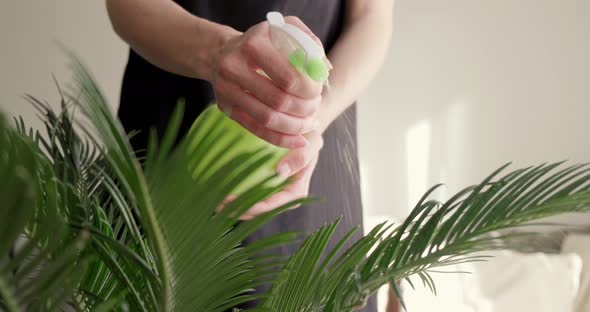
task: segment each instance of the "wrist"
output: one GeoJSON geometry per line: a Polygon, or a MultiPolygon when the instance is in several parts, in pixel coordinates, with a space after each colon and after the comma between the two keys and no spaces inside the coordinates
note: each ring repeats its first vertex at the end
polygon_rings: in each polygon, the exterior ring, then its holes
{"type": "Polygon", "coordinates": [[[197,26],[199,30],[195,37],[196,46],[192,54],[193,61],[191,63],[192,70],[197,78],[209,81],[213,78],[213,73],[217,65],[222,50],[228,41],[242,34],[240,32],[228,26],[211,22],[204,19],[199,19],[197,26]]]}
{"type": "Polygon", "coordinates": [[[321,134],[323,134],[332,122],[334,119],[331,109],[332,108],[328,101],[324,100],[323,99],[319,107],[317,115],[318,121],[318,126],[317,131],[321,134]]]}

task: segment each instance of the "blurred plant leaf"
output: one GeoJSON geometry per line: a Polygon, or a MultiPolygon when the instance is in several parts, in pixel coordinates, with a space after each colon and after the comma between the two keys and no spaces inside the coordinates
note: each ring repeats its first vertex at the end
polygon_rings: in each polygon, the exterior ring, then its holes
{"type": "Polygon", "coordinates": [[[424,286],[436,293],[436,285],[429,273],[442,266],[488,259],[477,252],[510,247],[513,238],[534,233],[502,233],[557,214],[590,211],[590,170],[585,164],[560,168],[561,162],[517,170],[501,175],[507,166],[500,168],[479,184],[464,189],[443,203],[430,198],[438,185],[427,191],[405,221],[396,227],[387,223],[380,224],[346,250],[341,250],[355,231],[351,231],[330,250],[325,250],[339,221],[327,224],[305,239],[299,250],[287,260],[272,253],[271,248],[294,242],[297,233],[281,233],[248,245],[241,243],[251,234],[280,213],[307,200],[298,200],[246,222],[240,222],[239,217],[257,202],[272,195],[287,184],[274,175],[274,164],[284,151],[267,147],[212,106],[201,115],[187,134],[179,138],[184,102],[179,104],[160,140],[154,131],[143,165],[139,162],[122,127],[113,115],[94,79],[72,53],[72,60],[76,83],[71,94],[62,93],[61,112],[56,114],[49,104],[30,96],[25,97],[40,111],[47,135],[26,128],[23,118],[15,119],[16,129],[11,129],[0,117],[0,174],[6,181],[0,189],[0,309],[9,311],[61,309],[65,302],[78,311],[225,311],[257,299],[262,303],[252,311],[352,311],[364,306],[368,298],[384,285],[419,278],[424,286]],[[257,294],[252,291],[263,284],[271,285],[268,294],[257,294]],[[75,110],[79,108],[89,123],[76,123],[75,110]],[[229,203],[224,202],[229,194],[240,195],[229,203]],[[499,236],[489,235],[501,231],[499,236]]]}
{"type": "MultiPolygon", "coordinates": [[[[268,238],[253,246],[243,246],[242,241],[276,215],[302,201],[293,202],[248,222],[240,223],[238,217],[254,204],[280,190],[285,184],[279,182],[272,168],[264,170],[277,155],[263,149],[246,149],[236,142],[247,140],[243,131],[235,131],[234,121],[224,124],[216,120],[222,116],[210,109],[172,149],[183,112],[181,103],[170,121],[169,129],[156,149],[155,136],[151,141],[145,165],[145,175],[134,155],[124,131],[111,113],[102,94],[91,76],[81,63],[73,56],[73,66],[80,95],[72,100],[80,106],[95,128],[95,136],[90,130],[86,131],[100,147],[107,166],[120,184],[119,191],[123,194],[110,193],[128,200],[145,232],[159,283],[147,283],[159,292],[157,299],[159,310],[196,311],[221,311],[244,302],[256,299],[254,295],[247,294],[263,281],[258,277],[268,277],[274,273],[273,267],[280,266],[281,262],[268,263],[266,259],[254,256],[272,247],[290,242],[295,236],[282,234],[268,238]],[[216,212],[226,197],[234,190],[240,190],[240,196],[220,212],[216,212]],[[204,157],[205,153],[213,149],[235,157],[204,157]],[[267,176],[263,174],[252,178],[253,172],[273,172],[267,176]],[[214,132],[224,132],[223,138],[207,135],[214,132]],[[246,185],[245,180],[254,180],[246,185]]],[[[148,306],[142,306],[141,310],[153,310],[148,306]]],[[[127,286],[133,292],[132,280],[127,286]]]]}
{"type": "Polygon", "coordinates": [[[73,239],[67,236],[67,225],[60,213],[60,199],[56,194],[58,187],[57,179],[51,167],[28,138],[7,125],[2,115],[0,115],[0,174],[5,180],[0,186],[0,197],[4,203],[0,207],[0,260],[0,300],[0,309],[11,311],[29,310],[33,308],[38,311],[52,311],[62,306],[72,295],[86,269],[87,258],[79,256],[87,244],[88,234],[83,231],[75,232],[73,239]]]}

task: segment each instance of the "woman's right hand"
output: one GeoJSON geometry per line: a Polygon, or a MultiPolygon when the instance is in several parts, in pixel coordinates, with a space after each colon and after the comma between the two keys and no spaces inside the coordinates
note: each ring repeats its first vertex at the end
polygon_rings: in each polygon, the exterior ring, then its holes
{"type": "MultiPolygon", "coordinates": [[[[212,84],[218,105],[226,114],[258,137],[275,145],[287,148],[297,148],[305,145],[306,141],[303,135],[317,127],[316,112],[321,101],[322,84],[314,81],[307,76],[297,71],[271,44],[269,25],[266,21],[254,26],[244,33],[233,36],[223,46],[214,61],[208,80],[212,84]],[[263,71],[268,77],[261,75],[258,71],[263,71]]],[[[286,19],[299,27],[305,28],[302,22],[292,16],[286,19]]],[[[309,29],[303,29],[309,33],[309,29]]]]}

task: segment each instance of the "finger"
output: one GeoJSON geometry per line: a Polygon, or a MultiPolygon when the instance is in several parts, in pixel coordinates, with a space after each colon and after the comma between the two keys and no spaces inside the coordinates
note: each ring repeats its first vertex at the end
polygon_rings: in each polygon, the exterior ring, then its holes
{"type": "MultiPolygon", "coordinates": [[[[295,16],[288,16],[284,18],[288,23],[297,27],[303,31],[308,35],[321,47],[325,54],[325,50],[322,42],[304,22],[299,18],[295,16]]],[[[328,65],[329,69],[333,69],[333,66],[329,59],[328,60],[327,55],[324,59],[325,63],[328,65]]]]}
{"type": "Polygon", "coordinates": [[[220,205],[216,208],[216,212],[219,212],[224,208],[230,203],[236,199],[237,197],[236,195],[232,194],[231,194],[227,196],[220,205]]]}
{"type": "Polygon", "coordinates": [[[312,147],[317,151],[319,151],[323,148],[324,142],[322,135],[316,130],[314,130],[306,134],[306,139],[308,142],[307,146],[308,145],[312,147]]]}
{"type": "MultiPolygon", "coordinates": [[[[281,191],[270,198],[262,202],[256,204],[245,213],[245,214],[239,218],[243,220],[248,220],[265,213],[276,209],[294,200],[304,196],[297,196],[287,191],[281,191]]],[[[293,205],[293,209],[298,207],[301,205],[293,205]]]]}
{"type": "MultiPolygon", "coordinates": [[[[278,208],[294,200],[302,198],[308,195],[311,177],[318,160],[317,157],[312,160],[310,164],[296,174],[294,181],[290,184],[282,191],[259,203],[258,203],[248,210],[242,217],[244,220],[248,220],[256,216],[278,208]]],[[[290,208],[295,209],[301,205],[296,205],[290,208]]]]}
{"type": "Polygon", "coordinates": [[[298,117],[311,117],[318,111],[322,98],[321,94],[313,98],[301,98],[291,94],[276,86],[273,83],[270,79],[258,73],[259,68],[254,64],[250,64],[249,72],[251,73],[250,79],[244,79],[239,82],[242,88],[249,91],[257,98],[266,105],[275,110],[281,112],[298,117]]]}
{"type": "Polygon", "coordinates": [[[298,172],[307,166],[311,161],[315,157],[316,151],[309,148],[300,148],[291,150],[283,157],[277,165],[276,168],[277,173],[283,178],[287,178],[293,174],[298,172]]]}
{"type": "Polygon", "coordinates": [[[236,84],[226,79],[221,79],[216,83],[217,93],[228,100],[234,108],[239,107],[242,111],[247,112],[250,116],[264,127],[282,133],[292,135],[297,135],[308,132],[317,127],[315,118],[311,117],[304,118],[294,116],[276,111],[266,105],[251,94],[245,92],[236,84]]]}
{"type": "Polygon", "coordinates": [[[321,96],[317,96],[309,99],[300,98],[289,93],[274,85],[272,81],[257,72],[258,68],[255,64],[248,64],[244,62],[240,64],[234,64],[232,69],[223,71],[224,77],[238,84],[242,89],[247,90],[264,104],[277,111],[289,114],[298,117],[307,117],[315,114],[319,107],[321,100],[321,96]]]}
{"type": "Polygon", "coordinates": [[[274,145],[285,148],[300,148],[306,145],[307,143],[306,139],[301,135],[288,135],[263,127],[246,113],[238,108],[234,107],[231,118],[237,122],[249,131],[258,137],[274,145]]]}
{"type": "Polygon", "coordinates": [[[279,175],[284,178],[296,173],[308,166],[312,161],[317,159],[318,153],[323,146],[323,137],[316,131],[312,131],[306,135],[307,145],[303,148],[290,150],[279,162],[276,167],[276,170],[279,175]]]}
{"type": "Polygon", "coordinates": [[[299,72],[289,63],[288,58],[279,53],[273,46],[268,33],[268,25],[265,33],[260,33],[254,34],[243,43],[243,51],[246,56],[269,76],[273,84],[290,94],[306,99],[311,99],[320,95],[322,90],[323,85],[314,81],[309,77],[299,72]]]}

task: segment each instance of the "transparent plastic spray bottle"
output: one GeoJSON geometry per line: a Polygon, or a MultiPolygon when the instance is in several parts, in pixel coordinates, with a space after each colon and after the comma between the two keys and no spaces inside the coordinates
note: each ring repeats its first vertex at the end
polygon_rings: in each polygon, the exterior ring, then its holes
{"type": "MultiPolygon", "coordinates": [[[[204,127],[212,129],[209,134],[216,133],[214,144],[207,144],[208,150],[205,157],[218,157],[217,166],[221,167],[225,163],[241,153],[266,152],[272,155],[272,159],[265,165],[250,173],[249,177],[245,179],[233,190],[227,190],[233,194],[239,195],[258,183],[267,180],[268,185],[275,185],[284,181],[278,178],[266,180],[275,174],[275,166],[288,150],[271,144],[257,137],[220,111],[217,105],[213,104],[202,113],[197,120],[196,127],[204,127]],[[218,150],[227,145],[223,142],[231,142],[231,147],[226,150],[218,150]]],[[[270,36],[274,47],[300,72],[308,76],[313,80],[327,85],[329,73],[329,68],[325,61],[325,55],[322,47],[317,44],[312,38],[303,31],[293,25],[286,23],[282,15],[277,12],[269,12],[266,19],[270,25],[270,36]]],[[[207,140],[212,140],[204,137],[197,138],[195,144],[200,145],[207,140]]],[[[196,171],[205,170],[204,167],[196,171]]],[[[194,175],[200,175],[197,171],[194,175]]]]}
{"type": "Polygon", "coordinates": [[[322,47],[317,44],[309,35],[297,27],[293,25],[286,23],[282,15],[277,12],[271,12],[267,14],[267,20],[270,25],[270,32],[271,40],[275,49],[288,58],[290,63],[299,71],[307,75],[316,82],[328,83],[329,69],[324,60],[325,54],[322,47]]]}

